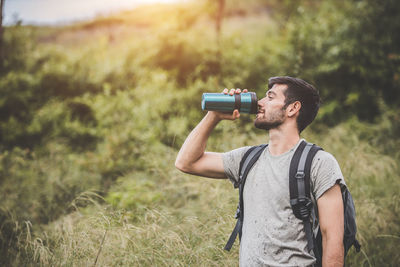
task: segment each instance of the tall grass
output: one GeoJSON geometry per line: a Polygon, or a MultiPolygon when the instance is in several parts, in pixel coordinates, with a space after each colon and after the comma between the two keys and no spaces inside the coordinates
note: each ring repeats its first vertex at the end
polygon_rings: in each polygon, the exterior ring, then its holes
{"type": "MultiPolygon", "coordinates": [[[[176,150],[160,149],[157,158],[147,159],[149,163],[148,172],[129,172],[111,188],[104,204],[95,197],[93,201],[98,204],[85,208],[78,207],[76,211],[57,220],[44,227],[34,238],[27,236],[26,249],[33,265],[81,266],[86,265],[114,266],[235,266],[238,262],[238,243],[234,246],[232,252],[223,251],[223,247],[235,223],[233,218],[238,194],[227,180],[217,180],[197,177],[179,173],[173,166],[176,150]]],[[[399,174],[395,159],[383,155],[345,126],[339,126],[320,134],[310,131],[305,132],[305,137],[310,141],[317,143],[336,156],[340,164],[348,186],[353,194],[357,211],[358,237],[362,245],[362,253],[357,254],[351,251],[347,259],[348,266],[395,266],[400,263],[398,258],[394,257],[399,241],[399,174]]],[[[211,150],[231,149],[243,145],[260,143],[266,140],[265,134],[259,131],[251,142],[246,138],[248,134],[243,132],[238,122],[227,128],[239,138],[227,143],[223,138],[223,134],[216,134],[211,137],[211,150]]],[[[221,127],[223,132],[228,124],[224,122],[221,127]]]]}

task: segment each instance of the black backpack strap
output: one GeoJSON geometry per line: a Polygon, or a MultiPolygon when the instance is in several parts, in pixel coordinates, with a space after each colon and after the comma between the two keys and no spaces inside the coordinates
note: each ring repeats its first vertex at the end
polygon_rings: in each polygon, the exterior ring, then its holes
{"type": "MultiPolygon", "coordinates": [[[[241,222],[243,224],[244,212],[243,193],[245,184],[247,177],[247,176],[251,169],[262,153],[267,146],[266,144],[258,146],[257,146],[248,156],[243,162],[242,168],[240,169],[239,184],[239,216],[238,216],[241,222]]],[[[239,239],[241,238],[242,228],[241,226],[240,228],[239,235],[239,239]]]]}
{"type": "Polygon", "coordinates": [[[224,248],[224,250],[230,251],[230,250],[234,243],[238,234],[241,230],[241,223],[240,219],[236,217],[237,215],[235,217],[237,220],[236,224],[226,244],[224,248]]]}
{"type": "Polygon", "coordinates": [[[290,201],[291,206],[296,218],[301,219],[304,224],[309,251],[314,249],[313,235],[310,220],[310,215],[313,204],[312,203],[310,192],[310,175],[312,159],[313,159],[315,155],[321,148],[313,144],[302,141],[297,148],[291,161],[289,172],[289,179],[290,201]]]}
{"type": "Polygon", "coordinates": [[[239,202],[236,213],[235,217],[237,221],[235,226],[224,249],[228,251],[230,250],[233,244],[236,239],[237,235],[239,235],[239,240],[241,239],[244,214],[243,193],[244,185],[248,174],[251,169],[260,156],[263,151],[267,146],[265,143],[264,145],[256,146],[250,148],[244,155],[240,163],[239,174],[239,202]]]}

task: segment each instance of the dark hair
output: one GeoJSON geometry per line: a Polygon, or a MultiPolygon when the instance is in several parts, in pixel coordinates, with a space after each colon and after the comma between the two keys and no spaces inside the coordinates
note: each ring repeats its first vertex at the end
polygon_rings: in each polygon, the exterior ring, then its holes
{"type": "Polygon", "coordinates": [[[268,83],[268,89],[272,88],[274,84],[282,84],[287,85],[287,89],[284,91],[285,99],[285,108],[290,104],[296,101],[298,101],[302,104],[297,119],[297,126],[300,133],[313,121],[317,114],[320,106],[320,98],[318,90],[312,85],[304,81],[304,80],[287,76],[282,76],[280,77],[273,77],[269,78],[268,83]]]}

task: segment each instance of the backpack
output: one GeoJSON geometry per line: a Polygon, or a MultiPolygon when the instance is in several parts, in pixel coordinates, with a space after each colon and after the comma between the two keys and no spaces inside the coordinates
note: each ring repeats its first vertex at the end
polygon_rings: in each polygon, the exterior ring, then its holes
{"type": "MultiPolygon", "coordinates": [[[[317,152],[323,149],[313,144],[307,143],[306,141],[302,141],[296,150],[291,160],[289,174],[290,203],[295,217],[303,221],[307,240],[308,251],[313,251],[317,261],[317,266],[322,266],[322,237],[318,222],[318,212],[317,207],[313,207],[310,190],[310,173],[312,160],[317,152]],[[316,230],[312,231],[312,224],[316,226],[316,230]],[[311,226],[310,218],[312,222],[311,226]]],[[[264,150],[268,145],[265,144],[251,147],[244,155],[240,163],[239,174],[239,182],[237,186],[239,189],[239,201],[235,217],[237,222],[224,249],[228,251],[230,250],[237,236],[241,239],[244,214],[243,195],[244,186],[249,172],[264,150]]],[[[355,209],[352,197],[347,188],[342,191],[342,195],[344,210],[344,236],[343,240],[344,246],[344,257],[353,245],[358,253],[361,247],[357,239],[355,238],[357,230],[355,218],[355,209]]]]}

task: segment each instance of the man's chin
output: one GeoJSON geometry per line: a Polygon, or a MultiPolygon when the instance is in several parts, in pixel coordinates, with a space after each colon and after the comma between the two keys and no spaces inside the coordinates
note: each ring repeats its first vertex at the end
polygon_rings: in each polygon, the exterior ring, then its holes
{"type": "Polygon", "coordinates": [[[254,126],[259,129],[267,130],[267,131],[271,129],[276,128],[283,123],[279,122],[268,122],[262,121],[256,118],[254,122],[254,126]]]}
{"type": "Polygon", "coordinates": [[[256,118],[254,122],[254,126],[259,129],[269,130],[271,128],[269,128],[267,123],[261,121],[256,118]]]}

